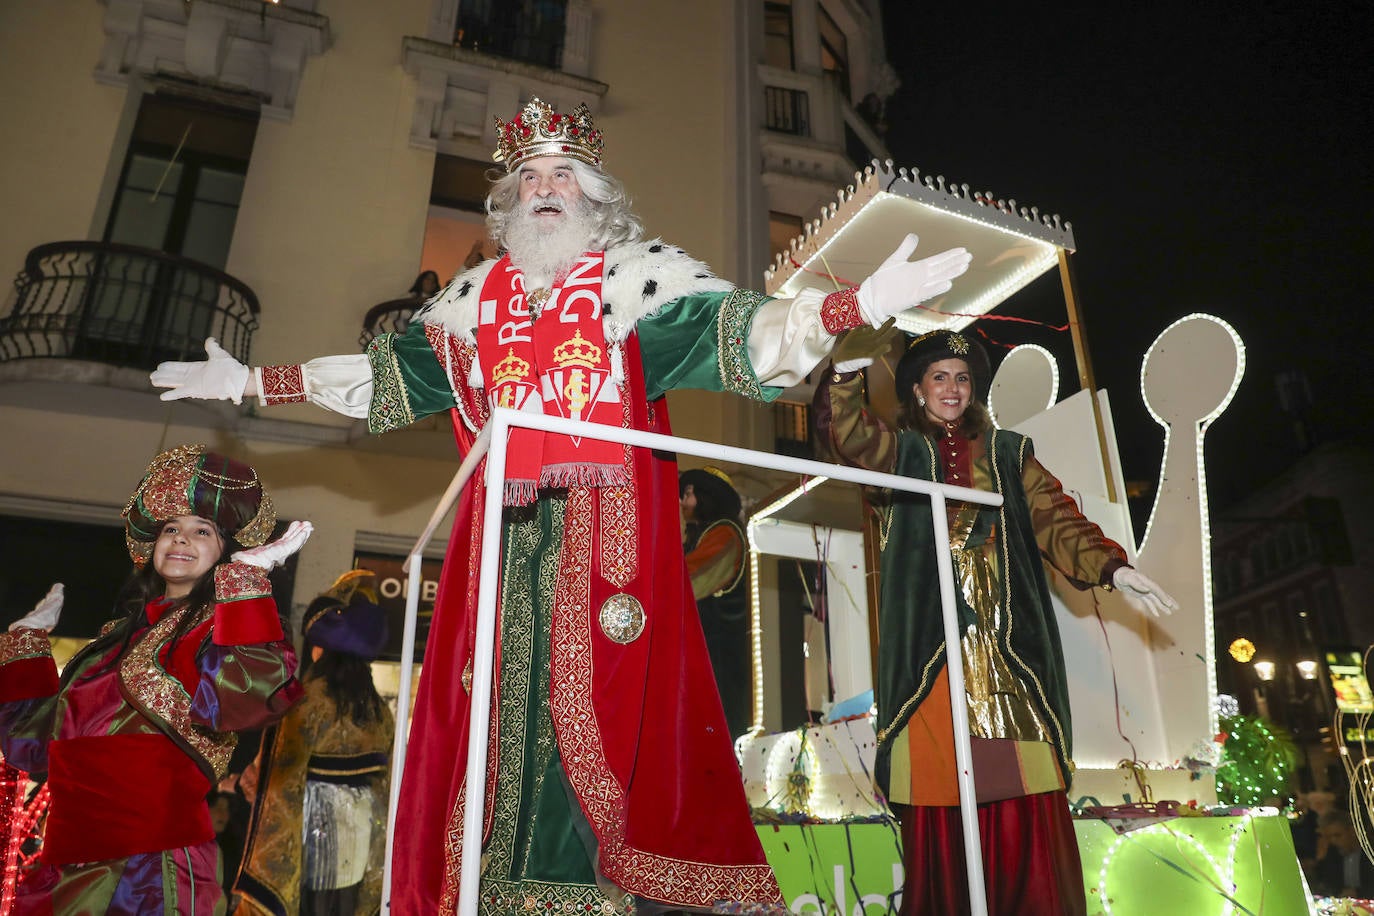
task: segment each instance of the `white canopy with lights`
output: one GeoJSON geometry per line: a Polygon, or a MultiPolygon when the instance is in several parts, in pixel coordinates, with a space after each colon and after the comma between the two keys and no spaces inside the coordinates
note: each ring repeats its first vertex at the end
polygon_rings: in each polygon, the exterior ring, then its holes
{"type": "Polygon", "coordinates": [[[920,176],[917,170],[900,169],[875,161],[856,177],[857,184],[839,192],[838,201],[825,209],[820,219],[812,221],[765,273],[765,290],[769,295],[790,296],[809,286],[829,290],[856,284],[875,270],[907,233],[914,232],[921,238],[918,254],[931,254],[962,245],[974,255],[968,271],[948,293],[896,317],[898,327],[915,334],[941,328],[960,329],[990,311],[1057,263],[1060,250],[1075,250],[1072,226],[1055,215],[1042,215],[1039,209],[996,198],[989,192],[971,191],[969,185],[946,185],[943,176],[920,176]]]}

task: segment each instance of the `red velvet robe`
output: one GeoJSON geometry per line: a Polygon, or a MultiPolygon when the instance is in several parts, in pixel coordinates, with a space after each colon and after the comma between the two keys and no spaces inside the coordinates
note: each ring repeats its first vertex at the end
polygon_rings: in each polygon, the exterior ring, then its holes
{"type": "MultiPolygon", "coordinates": [[[[597,841],[599,872],[629,893],[675,906],[710,907],[721,900],[781,904],[781,895],[755,833],[715,684],[683,557],[678,520],[676,461],[670,456],[635,448],[630,459],[633,483],[628,496],[587,488],[569,492],[552,623],[551,709],[562,764],[597,841]],[[604,600],[622,591],[639,599],[647,619],[640,637],[622,645],[604,636],[597,619],[604,600]]],[[[457,901],[470,708],[468,687],[477,603],[481,512],[484,494],[478,472],[460,500],[431,625],[402,786],[393,860],[392,911],[401,915],[451,912],[457,901]]],[[[670,434],[665,399],[648,401],[637,337],[625,342],[625,423],[637,429],[670,434]]],[[[482,391],[462,386],[453,420],[460,451],[466,452],[487,416],[482,391]]],[[[466,379],[475,351],[441,331],[429,337],[458,379],[466,379]]],[[[488,760],[485,827],[490,832],[495,764],[488,760]]]]}

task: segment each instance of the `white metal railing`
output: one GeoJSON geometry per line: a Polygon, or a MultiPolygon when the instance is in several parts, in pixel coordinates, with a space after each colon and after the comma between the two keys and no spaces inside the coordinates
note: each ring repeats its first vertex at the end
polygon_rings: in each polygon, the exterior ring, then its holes
{"type": "MultiPolygon", "coordinates": [[[[485,772],[492,681],[501,532],[507,442],[511,428],[526,428],[696,456],[721,461],[928,495],[931,501],[934,545],[949,544],[946,499],[997,507],[1003,502],[999,494],[660,434],[495,408],[405,562],[410,578],[403,638],[383,891],[386,911],[390,913],[393,840],[409,716],[409,694],[423,551],[485,454],[487,493],[483,513],[482,541],[467,764],[468,774],[485,772]]],[[[988,916],[967,715],[954,714],[953,719],[957,771],[971,912],[975,916],[988,916]]],[[[485,780],[468,778],[466,784],[458,916],[476,916],[477,908],[485,780]]],[[[936,549],[951,707],[956,710],[967,708],[950,551],[936,549]]]]}

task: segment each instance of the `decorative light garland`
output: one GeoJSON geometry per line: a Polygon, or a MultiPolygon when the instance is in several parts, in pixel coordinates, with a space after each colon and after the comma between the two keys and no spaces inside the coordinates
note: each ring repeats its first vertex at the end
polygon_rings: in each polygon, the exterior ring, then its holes
{"type": "Polygon", "coordinates": [[[1148,412],[1165,431],[1164,456],[1156,497],[1137,554],[1143,554],[1161,503],[1169,450],[1169,441],[1172,431],[1170,424],[1156,413],[1145,391],[1146,367],[1153,352],[1169,331],[1183,323],[1198,319],[1210,321],[1218,325],[1230,335],[1235,346],[1237,365],[1232,383],[1217,407],[1196,423],[1194,443],[1197,473],[1198,508],[1200,521],[1204,627],[1203,652],[1207,679],[1210,732],[1216,733],[1218,726],[1215,706],[1218,690],[1216,678],[1214,600],[1212,581],[1210,525],[1203,444],[1206,431],[1210,425],[1230,405],[1245,371],[1245,347],[1242,339],[1231,325],[1218,317],[1203,313],[1192,313],[1174,322],[1158,335],[1150,347],[1142,364],[1140,383],[1141,395],[1148,412]]]}
{"type": "Polygon", "coordinates": [[[0,916],[7,916],[13,909],[21,869],[30,866],[37,857],[37,850],[25,857],[22,852],[23,844],[36,834],[37,823],[47,811],[49,797],[48,786],[43,785],[30,803],[25,803],[27,776],[25,772],[11,766],[0,757],[0,809],[3,813],[3,834],[5,842],[3,877],[0,881],[0,916]]]}
{"type": "Polygon", "coordinates": [[[750,732],[736,741],[736,754],[741,761],[754,736],[764,733],[764,690],[762,636],[762,615],[759,576],[759,561],[761,556],[755,534],[758,523],[778,512],[829,479],[823,475],[804,479],[796,488],[752,514],[746,525],[746,535],[750,552],[750,585],[753,722],[750,732]]]}

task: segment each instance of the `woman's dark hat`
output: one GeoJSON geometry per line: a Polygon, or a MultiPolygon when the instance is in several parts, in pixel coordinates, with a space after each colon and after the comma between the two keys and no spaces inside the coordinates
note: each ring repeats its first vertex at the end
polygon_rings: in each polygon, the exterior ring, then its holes
{"type": "Polygon", "coordinates": [[[375,573],[367,570],[352,570],[339,578],[331,588],[311,602],[302,620],[302,632],[306,646],[317,646],[330,651],[352,654],[367,660],[375,659],[386,644],[388,630],[385,611],[376,602],[375,573]]]}
{"type": "Polygon", "coordinates": [[[742,507],[739,493],[735,490],[729,477],[723,470],[710,466],[697,469],[691,469],[681,472],[679,479],[679,492],[680,498],[689,484],[700,499],[704,493],[713,507],[720,509],[726,517],[733,518],[738,516],[742,507]]]}
{"type": "Polygon", "coordinates": [[[985,404],[991,381],[990,364],[985,350],[975,339],[962,333],[945,330],[936,330],[917,337],[909,345],[895,371],[896,392],[901,403],[910,403],[914,385],[920,381],[928,367],[933,363],[947,359],[960,359],[968,363],[974,382],[974,399],[985,404]]]}

